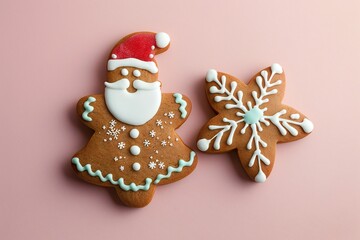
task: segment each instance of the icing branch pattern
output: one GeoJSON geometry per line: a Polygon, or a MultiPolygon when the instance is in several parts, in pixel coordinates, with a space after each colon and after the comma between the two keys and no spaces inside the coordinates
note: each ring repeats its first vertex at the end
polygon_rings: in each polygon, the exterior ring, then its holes
{"type": "Polygon", "coordinates": [[[218,78],[218,72],[215,70],[209,70],[206,77],[207,82],[214,82],[218,86],[211,86],[209,90],[211,94],[215,94],[214,101],[217,102],[228,101],[225,105],[225,109],[234,109],[239,110],[234,114],[240,119],[234,119],[222,118],[224,125],[208,125],[209,130],[219,131],[209,139],[204,138],[199,140],[197,144],[199,149],[202,151],[208,150],[210,144],[214,139],[213,146],[214,150],[220,150],[221,146],[221,141],[225,133],[230,131],[226,141],[226,145],[232,145],[234,136],[239,124],[242,122],[243,126],[240,130],[240,134],[244,135],[249,127],[251,134],[245,149],[254,151],[249,161],[248,166],[252,168],[257,160],[259,170],[254,181],[263,182],[266,180],[266,176],[262,170],[261,164],[270,165],[270,160],[262,153],[261,149],[267,147],[267,143],[261,138],[260,134],[264,127],[270,126],[271,122],[279,130],[280,134],[284,136],[289,133],[293,136],[298,136],[298,131],[293,125],[300,126],[305,133],[310,133],[313,129],[313,124],[306,118],[302,121],[297,121],[300,116],[298,113],[290,115],[291,120],[282,117],[287,111],[283,109],[272,115],[266,115],[267,108],[262,104],[269,102],[269,95],[275,95],[279,92],[275,87],[282,84],[282,79],[276,79],[276,75],[283,74],[283,69],[278,63],[271,66],[271,73],[265,70],[261,71],[260,75],[255,78],[256,83],[259,89],[258,91],[252,91],[251,95],[254,101],[249,101],[245,103],[243,100],[244,92],[240,90],[236,92],[238,83],[235,81],[230,82],[230,90],[226,86],[227,79],[225,75],[220,76],[220,81],[218,78]]]}

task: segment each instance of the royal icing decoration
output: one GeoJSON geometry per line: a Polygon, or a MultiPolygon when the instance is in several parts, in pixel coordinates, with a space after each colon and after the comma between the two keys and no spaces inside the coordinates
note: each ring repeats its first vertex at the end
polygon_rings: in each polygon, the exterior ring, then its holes
{"type": "MultiPolygon", "coordinates": [[[[141,185],[142,184],[138,185],[134,183],[126,184],[124,182],[124,178],[120,178],[117,180],[113,180],[113,174],[109,173],[104,177],[100,170],[93,171],[90,163],[84,166],[80,163],[80,159],[76,157],[72,158],[72,162],[76,167],[79,172],[87,172],[90,176],[94,177],[98,177],[102,182],[109,182],[114,185],[118,185],[122,189],[126,191],[133,191],[135,192],[141,190],[148,191],[151,183],[157,184],[163,179],[169,178],[173,172],[181,172],[184,167],[189,167],[194,163],[195,152],[191,151],[190,154],[190,158],[188,161],[181,159],[178,162],[178,167],[174,167],[168,166],[166,175],[162,174],[158,174],[154,181],[150,178],[145,178],[145,184],[141,185]]],[[[134,171],[138,171],[141,169],[141,165],[138,163],[134,163],[132,167],[134,171]]],[[[125,169],[123,168],[119,167],[122,172],[125,169]]]]}
{"type": "Polygon", "coordinates": [[[145,147],[149,147],[151,143],[150,142],[149,140],[145,139],[143,143],[145,147]]]}
{"type": "Polygon", "coordinates": [[[157,81],[152,83],[148,83],[141,80],[135,80],[133,84],[137,91],[133,93],[128,92],[127,89],[130,85],[129,80],[124,78],[113,83],[105,82],[105,101],[108,109],[112,114],[115,118],[122,122],[132,125],[142,125],[154,117],[158,110],[161,104],[162,95],[160,88],[160,82],[157,81]]]}
{"type": "Polygon", "coordinates": [[[135,156],[139,155],[141,151],[140,147],[136,145],[134,145],[130,147],[130,153],[135,156]]]}
{"type": "Polygon", "coordinates": [[[132,129],[130,132],[130,137],[134,139],[138,138],[139,134],[139,130],[137,129],[132,129]]]}
{"type": "Polygon", "coordinates": [[[268,108],[264,106],[269,102],[269,96],[278,94],[276,87],[282,84],[282,80],[275,77],[283,73],[282,67],[278,64],[273,64],[270,69],[271,72],[264,70],[255,79],[258,88],[250,93],[254,101],[243,102],[244,91],[240,90],[236,91],[238,84],[236,81],[231,81],[230,88],[226,88],[227,77],[218,73],[216,70],[209,70],[206,77],[207,82],[216,84],[209,88],[210,94],[214,94],[213,100],[217,103],[226,101],[223,112],[232,109],[237,109],[234,118],[222,117],[223,124],[219,125],[209,125],[208,130],[217,132],[210,138],[202,138],[197,143],[199,150],[204,151],[208,150],[212,141],[212,147],[216,150],[220,150],[222,146],[222,139],[227,132],[226,144],[230,146],[234,143],[234,134],[244,135],[247,131],[251,131],[251,135],[247,142],[246,149],[253,152],[247,167],[252,168],[256,161],[258,166],[258,173],[255,178],[255,182],[265,182],[266,176],[262,169],[262,164],[270,165],[270,160],[262,152],[263,149],[268,147],[268,143],[263,140],[261,136],[263,129],[273,124],[283,136],[289,134],[296,137],[299,133],[295,126],[299,126],[306,133],[310,133],[313,129],[313,123],[305,117],[302,121],[295,121],[300,119],[300,114],[296,113],[290,115],[290,119],[284,118],[285,114],[287,113],[286,109],[282,109],[274,114],[268,115],[268,108]],[[239,130],[238,127],[241,124],[242,126],[239,130]]]}
{"type": "Polygon", "coordinates": [[[123,142],[119,142],[118,144],[118,148],[121,150],[125,148],[125,143],[123,142]]]}
{"type": "Polygon", "coordinates": [[[95,98],[90,96],[87,100],[86,102],[85,100],[83,107],[84,105],[84,110],[85,110],[82,115],[82,117],[84,120],[89,122],[92,121],[92,118],[87,115],[92,112],[94,109],[94,107],[90,105],[92,103],[96,101],[96,99],[95,98]]]}
{"type": "MultiPolygon", "coordinates": [[[[108,140],[111,141],[114,139],[117,140],[121,131],[120,129],[116,128],[116,122],[117,121],[113,120],[109,123],[110,125],[107,131],[106,132],[107,136],[108,134],[109,136],[108,140]]],[[[106,128],[104,125],[103,127],[104,131],[106,128]]]]}
{"type": "Polygon", "coordinates": [[[139,70],[135,70],[134,69],[133,74],[135,77],[140,77],[141,76],[141,72],[139,70]]]}
{"type": "Polygon", "coordinates": [[[187,102],[182,99],[182,95],[180,93],[176,93],[172,95],[175,97],[175,102],[178,104],[180,104],[179,110],[181,114],[181,118],[185,118],[187,116],[186,105],[187,107],[187,102]]]}
{"type": "Polygon", "coordinates": [[[125,68],[124,67],[121,71],[122,76],[127,76],[129,73],[129,71],[125,68]]]}
{"type": "Polygon", "coordinates": [[[141,167],[140,163],[136,162],[132,165],[133,170],[135,171],[139,171],[141,168],[141,167]]]}
{"type": "Polygon", "coordinates": [[[152,129],[149,133],[149,134],[153,139],[156,135],[156,132],[153,130],[152,129]]]}
{"type": "Polygon", "coordinates": [[[195,152],[191,151],[190,154],[190,158],[188,161],[182,160],[184,159],[179,160],[178,165],[178,167],[174,168],[176,167],[169,166],[167,169],[167,175],[159,174],[154,182],[154,184],[157,184],[163,179],[169,178],[173,172],[180,172],[182,171],[184,167],[188,167],[192,165],[194,160],[195,154],[196,156],[195,152]]]}
{"type": "Polygon", "coordinates": [[[169,35],[163,32],[160,32],[155,35],[156,45],[160,48],[164,48],[168,46],[170,42],[170,38],[169,35]]]}
{"type": "Polygon", "coordinates": [[[155,162],[151,161],[148,165],[149,168],[151,169],[155,169],[157,164],[155,162]]]}

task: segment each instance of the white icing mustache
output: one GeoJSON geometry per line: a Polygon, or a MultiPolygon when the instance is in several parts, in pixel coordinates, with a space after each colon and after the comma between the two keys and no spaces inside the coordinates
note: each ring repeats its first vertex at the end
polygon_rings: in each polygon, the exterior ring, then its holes
{"type": "MultiPolygon", "coordinates": [[[[156,81],[151,83],[143,81],[143,80],[138,79],[134,81],[133,82],[133,87],[138,90],[151,90],[159,88],[161,84],[159,81],[156,81]]],[[[105,86],[109,88],[116,89],[126,90],[130,85],[130,81],[128,79],[124,78],[115,82],[109,83],[110,82],[105,82],[105,86]]]]}

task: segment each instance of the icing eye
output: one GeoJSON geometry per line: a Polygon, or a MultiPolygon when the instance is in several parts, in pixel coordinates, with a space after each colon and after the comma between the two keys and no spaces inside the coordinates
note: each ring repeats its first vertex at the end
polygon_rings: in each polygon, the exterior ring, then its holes
{"type": "Polygon", "coordinates": [[[135,70],[134,69],[133,74],[135,77],[140,77],[141,76],[141,72],[139,70],[135,70]]]}
{"type": "Polygon", "coordinates": [[[126,76],[127,76],[129,72],[128,71],[127,69],[123,68],[121,71],[121,75],[126,76]]]}

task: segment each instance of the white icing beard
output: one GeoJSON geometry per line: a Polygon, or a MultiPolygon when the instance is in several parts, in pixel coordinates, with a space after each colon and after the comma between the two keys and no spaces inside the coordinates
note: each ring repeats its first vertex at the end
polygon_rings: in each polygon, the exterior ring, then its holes
{"type": "Polygon", "coordinates": [[[160,82],[157,81],[152,83],[145,82],[138,79],[133,82],[133,87],[138,90],[133,93],[128,93],[127,88],[131,85],[128,79],[125,78],[112,83],[105,82],[105,101],[108,109],[115,118],[122,122],[133,125],[141,125],[152,119],[157,112],[160,106],[161,102],[161,97],[160,82]]]}

